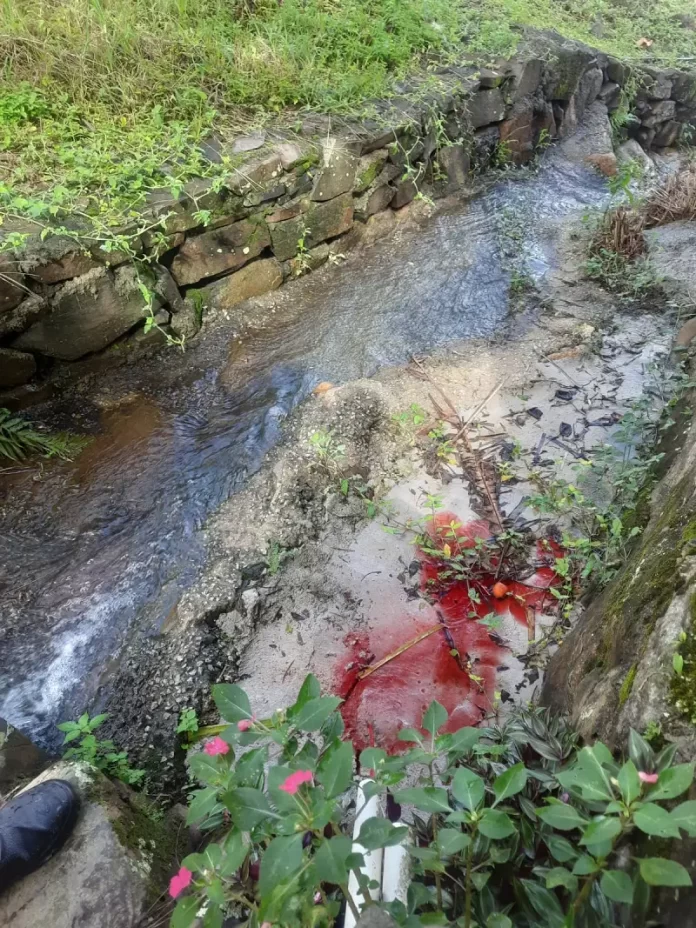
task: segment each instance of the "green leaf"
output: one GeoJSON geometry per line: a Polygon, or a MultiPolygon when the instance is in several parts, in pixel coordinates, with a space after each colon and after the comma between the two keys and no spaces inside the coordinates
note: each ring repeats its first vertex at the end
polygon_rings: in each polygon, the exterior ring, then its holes
{"type": "Polygon", "coordinates": [[[271,808],[265,795],[261,790],[248,787],[241,787],[229,791],[223,797],[223,802],[229,811],[233,821],[237,827],[243,831],[249,831],[260,822],[267,818],[272,817],[276,819],[280,818],[271,808]]]}
{"type": "Polygon", "coordinates": [[[537,815],[543,822],[560,831],[568,831],[578,828],[583,828],[588,824],[587,820],[576,811],[572,806],[559,802],[537,809],[537,815]]]}
{"type": "Polygon", "coordinates": [[[641,783],[636,766],[632,760],[628,760],[621,768],[617,778],[623,801],[629,806],[641,794],[641,783]]]}
{"type": "Polygon", "coordinates": [[[206,887],[207,896],[212,903],[216,906],[224,905],[226,901],[225,895],[221,880],[216,877],[209,880],[206,887]]]}
{"type": "Polygon", "coordinates": [[[446,709],[438,702],[433,700],[422,718],[422,727],[434,738],[437,732],[448,720],[448,714],[446,709]]]}
{"type": "Polygon", "coordinates": [[[668,812],[660,806],[653,803],[645,803],[634,813],[634,821],[637,827],[646,834],[661,837],[680,837],[678,826],[668,812]]]}
{"type": "Polygon", "coordinates": [[[650,801],[676,798],[688,790],[694,779],[694,763],[678,765],[671,767],[660,773],[657,784],[650,789],[645,798],[650,801]]]}
{"type": "Polygon", "coordinates": [[[692,886],[692,881],[687,870],[680,864],[675,861],[658,857],[638,859],[641,877],[650,886],[687,887],[692,886]]]}
{"type": "Polygon", "coordinates": [[[496,798],[493,804],[494,806],[508,798],[520,792],[525,786],[527,779],[527,772],[523,763],[518,763],[496,778],[493,784],[493,788],[496,798]]]}
{"type": "Polygon", "coordinates": [[[457,754],[469,753],[474,746],[480,741],[481,735],[480,730],[469,727],[464,727],[452,733],[451,740],[447,749],[448,753],[457,754]]]}
{"type": "Polygon", "coordinates": [[[188,759],[188,768],[192,775],[202,783],[206,785],[218,784],[226,771],[218,761],[218,757],[211,757],[202,751],[192,755],[188,759]]]}
{"type": "Polygon", "coordinates": [[[611,841],[621,833],[622,827],[620,821],[614,817],[601,817],[592,821],[585,829],[579,843],[583,845],[595,844],[600,842],[611,841]]]}
{"type": "Polygon", "coordinates": [[[365,748],[360,755],[360,764],[362,768],[377,770],[381,763],[388,757],[384,750],[377,748],[365,748]]]}
{"type": "Polygon", "coordinates": [[[626,904],[632,904],[633,900],[633,882],[627,873],[617,870],[604,871],[601,878],[600,885],[603,892],[611,901],[626,904]]]}
{"type": "Polygon", "coordinates": [[[578,853],[570,842],[558,835],[549,835],[543,837],[552,857],[556,860],[562,863],[574,860],[578,857],[578,853]]]}
{"type": "Polygon", "coordinates": [[[467,768],[459,768],[456,772],[452,781],[451,788],[454,798],[464,806],[467,810],[476,810],[483,800],[485,793],[485,787],[482,778],[472,771],[467,768]]]}
{"type": "Polygon", "coordinates": [[[351,853],[352,843],[351,839],[347,836],[340,835],[323,841],[315,854],[314,859],[317,875],[319,881],[334,884],[345,884],[348,880],[348,873],[346,865],[346,860],[351,853]]]}
{"type": "Polygon", "coordinates": [[[579,752],[577,765],[579,774],[578,783],[582,791],[583,797],[589,800],[612,800],[614,796],[609,776],[600,761],[601,751],[597,750],[597,744],[593,748],[585,747],[579,752]]]}
{"type": "Polygon", "coordinates": [[[403,826],[395,826],[385,818],[376,817],[367,820],[362,825],[358,838],[358,843],[368,851],[400,844],[408,833],[408,828],[403,826]]]}
{"type": "Polygon", "coordinates": [[[247,786],[256,787],[261,781],[265,765],[268,758],[268,752],[266,747],[260,747],[248,751],[240,757],[235,766],[234,771],[234,782],[238,787],[247,786]]]}
{"type": "Polygon", "coordinates": [[[437,842],[439,848],[442,855],[447,857],[452,856],[469,846],[471,840],[469,836],[458,830],[454,829],[442,829],[438,831],[437,842]]]}
{"type": "Polygon", "coordinates": [[[519,880],[524,890],[530,903],[543,922],[551,928],[562,928],[564,921],[563,914],[557,897],[550,891],[538,883],[528,880],[519,880]]]}
{"type": "Polygon", "coordinates": [[[577,877],[564,867],[554,867],[547,872],[545,880],[547,889],[553,889],[559,887],[565,887],[569,892],[573,893],[577,890],[578,882],[577,877]]]}
{"type": "MultiPolygon", "coordinates": [[[[218,904],[211,903],[208,907],[203,918],[202,928],[222,928],[224,915],[218,904]]],[[[211,892],[209,887],[208,892],[209,899],[211,896],[211,892]]]]}
{"type": "Polygon", "coordinates": [[[214,788],[209,787],[202,790],[194,791],[193,796],[188,809],[186,823],[188,825],[198,824],[210,815],[214,808],[219,805],[218,801],[217,792],[214,788]]]}
{"type": "Polygon", "coordinates": [[[303,853],[302,848],[303,834],[276,837],[272,840],[262,856],[260,864],[259,891],[262,897],[270,894],[274,888],[294,874],[303,865],[303,853]]]}
{"type": "Polygon", "coordinates": [[[417,743],[421,745],[423,744],[423,737],[421,732],[413,728],[406,728],[399,731],[397,737],[400,741],[417,743]]]}
{"type": "Polygon", "coordinates": [[[212,687],[212,697],[223,720],[233,723],[252,718],[251,708],[249,698],[245,691],[239,686],[232,684],[217,684],[212,687]]]}
{"type": "Polygon", "coordinates": [[[573,867],[573,874],[580,876],[586,876],[597,872],[599,868],[594,858],[590,855],[584,854],[578,858],[573,867]]]}
{"type": "Polygon", "coordinates": [[[222,845],[222,850],[223,858],[219,870],[220,875],[222,878],[231,876],[241,867],[249,852],[249,848],[242,833],[238,831],[231,831],[225,839],[222,845]]]}
{"type": "Polygon", "coordinates": [[[652,768],[655,758],[653,750],[647,741],[635,730],[631,729],[629,734],[628,747],[630,759],[632,760],[638,770],[646,771],[652,768]]]}
{"type": "Polygon", "coordinates": [[[696,837],[696,800],[689,800],[681,804],[671,811],[670,816],[677,826],[685,831],[691,837],[696,837]]]}
{"type": "Polygon", "coordinates": [[[395,800],[399,803],[412,805],[421,811],[437,813],[437,812],[448,813],[452,811],[449,802],[448,793],[446,789],[434,787],[425,787],[421,788],[409,788],[396,791],[394,795],[395,800]]]}
{"type": "Polygon", "coordinates": [[[190,928],[196,919],[197,913],[200,907],[200,901],[197,896],[186,896],[178,901],[171,919],[171,928],[190,928]]]}
{"type": "Polygon", "coordinates": [[[504,913],[493,913],[487,917],[486,928],[513,928],[513,923],[504,913]]]}
{"type": "Polygon", "coordinates": [[[330,799],[336,797],[348,788],[353,778],[353,766],[354,752],[352,742],[348,741],[340,743],[326,754],[320,763],[316,773],[316,778],[324,788],[326,797],[330,799]]]}
{"type": "Polygon", "coordinates": [[[294,723],[299,730],[305,732],[310,732],[318,730],[343,701],[337,697],[328,696],[324,697],[316,698],[311,699],[299,710],[294,719],[294,723]]]}
{"type": "Polygon", "coordinates": [[[479,831],[486,837],[493,839],[501,839],[507,837],[516,832],[515,826],[513,822],[507,814],[499,810],[488,808],[483,811],[479,824],[479,831]]]}
{"type": "Polygon", "coordinates": [[[309,701],[320,697],[321,693],[321,689],[319,681],[314,675],[310,673],[306,677],[299,691],[295,704],[288,709],[288,717],[292,719],[309,701]]]}
{"type": "Polygon", "coordinates": [[[673,668],[674,672],[678,675],[682,675],[684,667],[684,659],[682,655],[678,652],[673,655],[673,668]]]}

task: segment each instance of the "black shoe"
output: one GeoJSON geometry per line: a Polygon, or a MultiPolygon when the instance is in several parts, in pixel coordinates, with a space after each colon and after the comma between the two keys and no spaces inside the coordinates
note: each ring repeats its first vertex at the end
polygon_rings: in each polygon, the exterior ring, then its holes
{"type": "Polygon", "coordinates": [[[15,797],[0,808],[0,891],[6,889],[15,882],[40,867],[62,846],[75,825],[79,808],[79,799],[70,783],[58,779],[45,781],[15,797]]]}

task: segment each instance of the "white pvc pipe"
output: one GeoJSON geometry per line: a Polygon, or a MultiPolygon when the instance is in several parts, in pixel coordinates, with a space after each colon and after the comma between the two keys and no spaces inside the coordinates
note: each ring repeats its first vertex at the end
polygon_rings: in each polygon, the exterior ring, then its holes
{"type": "Polygon", "coordinates": [[[400,901],[406,905],[407,899],[407,894],[411,876],[410,856],[406,846],[409,842],[410,836],[407,835],[401,844],[387,847],[384,851],[382,881],[382,900],[386,902],[400,901]]]}
{"type": "MultiPolygon", "coordinates": [[[[366,820],[381,815],[381,804],[379,796],[372,796],[367,802],[364,792],[364,786],[373,781],[366,779],[360,782],[357,793],[356,806],[358,813],[354,823],[352,852],[363,854],[365,865],[360,871],[371,881],[381,883],[383,859],[383,849],[368,851],[356,840],[362,826],[366,820]]],[[[349,893],[360,910],[363,906],[364,901],[356,875],[351,871],[348,886],[349,893]]],[[[344,928],[355,928],[357,921],[349,906],[347,905],[344,922],[344,928]]],[[[381,897],[379,890],[371,890],[372,900],[379,901],[381,897]]]]}

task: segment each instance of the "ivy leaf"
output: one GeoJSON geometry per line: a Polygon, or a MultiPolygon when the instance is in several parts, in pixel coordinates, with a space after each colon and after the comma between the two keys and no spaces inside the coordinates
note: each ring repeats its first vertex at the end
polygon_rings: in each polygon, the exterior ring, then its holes
{"type": "Polygon", "coordinates": [[[212,687],[212,697],[223,720],[233,723],[252,718],[251,708],[249,698],[245,691],[239,686],[232,684],[217,684],[212,687]]]}
{"type": "Polygon", "coordinates": [[[591,822],[584,831],[579,843],[583,845],[595,844],[606,841],[610,841],[621,833],[622,827],[620,822],[617,818],[609,817],[601,817],[591,822]]]}
{"type": "Polygon", "coordinates": [[[343,701],[337,697],[327,696],[323,697],[310,699],[298,712],[293,721],[297,728],[301,731],[306,732],[310,732],[318,730],[343,701]]]}
{"type": "Polygon", "coordinates": [[[692,880],[687,870],[680,864],[675,861],[658,857],[638,859],[641,878],[650,886],[687,887],[692,886],[692,880]]]}
{"type": "Polygon", "coordinates": [[[447,722],[448,718],[447,709],[435,700],[431,702],[422,719],[422,727],[434,738],[438,730],[447,722]]]}
{"type": "Polygon", "coordinates": [[[276,837],[272,840],[262,856],[260,863],[259,890],[261,896],[267,896],[280,884],[301,868],[303,861],[303,854],[302,850],[303,834],[276,837]]]}
{"type": "Polygon", "coordinates": [[[358,843],[368,851],[400,844],[408,833],[408,828],[404,826],[394,826],[386,818],[371,818],[364,822],[358,836],[358,843]]]}
{"type": "Polygon", "coordinates": [[[527,772],[523,763],[518,763],[496,778],[493,784],[493,788],[496,798],[493,804],[494,806],[508,798],[520,792],[525,786],[527,779],[527,772]]]}
{"type": "Polygon", "coordinates": [[[646,803],[635,812],[634,821],[637,827],[646,834],[661,837],[680,837],[679,828],[669,812],[654,803],[646,803]]]}
{"type": "Polygon", "coordinates": [[[670,815],[672,819],[678,827],[683,829],[691,837],[696,837],[696,800],[689,800],[681,804],[671,811],[670,815]]]}
{"type": "Polygon", "coordinates": [[[453,856],[470,845],[471,841],[469,836],[458,830],[454,829],[442,829],[438,832],[437,843],[439,848],[443,856],[453,856]]]}
{"type": "Polygon", "coordinates": [[[449,804],[448,793],[446,789],[434,787],[425,787],[421,788],[409,788],[396,791],[394,797],[397,803],[414,805],[420,811],[436,813],[450,813],[452,810],[449,804]]]}
{"type": "Polygon", "coordinates": [[[677,765],[669,768],[660,773],[657,784],[649,790],[645,798],[651,802],[656,800],[673,799],[684,793],[692,784],[694,776],[694,763],[677,765]]]}
{"type": "Polygon", "coordinates": [[[322,760],[317,770],[316,777],[318,781],[324,788],[326,797],[330,799],[339,795],[349,786],[353,778],[353,760],[354,754],[352,742],[348,741],[339,743],[335,748],[328,752],[322,760]]]}
{"type": "Polygon", "coordinates": [[[587,820],[576,811],[573,807],[563,803],[559,802],[537,809],[537,815],[543,822],[560,831],[568,831],[578,828],[583,828],[588,824],[587,820]]]}
{"type": "Polygon", "coordinates": [[[563,887],[572,893],[576,892],[578,885],[577,877],[564,867],[556,867],[549,870],[546,874],[545,882],[548,889],[553,889],[559,887],[563,887]]]}
{"type": "Polygon", "coordinates": [[[638,771],[632,760],[628,760],[621,768],[617,778],[623,801],[629,806],[641,794],[641,782],[638,775],[638,771]]]}
{"type": "Polygon", "coordinates": [[[490,808],[484,809],[479,824],[479,831],[486,837],[493,839],[502,839],[515,833],[516,829],[514,823],[506,813],[490,808]]]}
{"type": "Polygon", "coordinates": [[[452,781],[451,787],[452,793],[456,800],[462,804],[465,808],[472,811],[478,808],[483,800],[485,793],[485,787],[482,778],[467,768],[459,768],[456,772],[452,781]]]}
{"type": "Polygon", "coordinates": [[[610,870],[604,872],[601,877],[600,886],[605,895],[614,902],[625,904],[632,904],[633,900],[633,882],[627,873],[619,870],[610,870]]]}
{"type": "Polygon", "coordinates": [[[346,865],[346,861],[351,852],[352,842],[348,836],[340,835],[323,841],[315,854],[314,859],[317,875],[319,881],[334,884],[345,884],[348,880],[348,873],[346,865]]]}
{"type": "Polygon", "coordinates": [[[223,802],[229,811],[233,821],[238,828],[243,831],[249,831],[266,818],[270,817],[281,818],[271,808],[265,795],[261,790],[248,787],[241,787],[229,791],[223,797],[223,802]]]}

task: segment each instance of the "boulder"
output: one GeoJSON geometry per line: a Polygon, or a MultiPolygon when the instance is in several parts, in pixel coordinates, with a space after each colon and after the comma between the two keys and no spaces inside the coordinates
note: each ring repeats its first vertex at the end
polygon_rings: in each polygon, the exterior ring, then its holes
{"type": "Polygon", "coordinates": [[[678,103],[687,105],[696,103],[696,74],[692,72],[675,71],[671,72],[672,84],[671,98],[678,103]]]}
{"type": "Polygon", "coordinates": [[[567,101],[577,93],[584,74],[593,61],[594,56],[592,51],[582,46],[568,42],[556,46],[553,50],[553,56],[547,67],[547,74],[544,83],[544,95],[548,100],[567,101]]]}
{"type": "Polygon", "coordinates": [[[577,126],[576,131],[562,141],[561,148],[563,155],[573,162],[585,162],[588,158],[600,155],[613,155],[613,148],[612,131],[606,106],[597,100],[588,109],[581,124],[577,126]]]}
{"type": "Polygon", "coordinates": [[[647,66],[640,69],[639,76],[640,87],[638,93],[638,99],[646,98],[652,100],[666,100],[670,98],[672,90],[672,85],[671,72],[661,70],[647,66]]]}
{"type": "Polygon", "coordinates": [[[24,287],[24,277],[20,270],[16,261],[7,255],[0,255],[0,315],[16,307],[26,295],[26,291],[24,287]]]}
{"type": "Polygon", "coordinates": [[[81,808],[74,830],[61,850],[40,868],[0,895],[0,923],[15,928],[33,928],[49,924],[54,928],[136,928],[165,887],[176,861],[187,852],[186,842],[178,840],[187,834],[179,821],[159,815],[154,807],[120,783],[112,782],[87,764],[60,761],[39,775],[29,786],[54,778],[68,780],[80,795],[81,808]]]}
{"type": "Polygon", "coordinates": [[[0,387],[7,388],[21,385],[28,382],[33,376],[36,371],[36,363],[34,357],[30,354],[6,348],[0,348],[0,387]]]}
{"type": "Polygon", "coordinates": [[[468,104],[469,121],[472,127],[476,129],[501,121],[505,115],[505,101],[499,88],[481,90],[474,94],[468,104]]]}
{"type": "Polygon", "coordinates": [[[311,203],[303,214],[295,218],[275,223],[270,226],[270,233],[273,253],[278,260],[286,260],[297,255],[299,241],[304,240],[305,246],[313,247],[323,241],[341,234],[351,227],[353,220],[353,198],[348,192],[328,201],[311,203]]]}
{"type": "Polygon", "coordinates": [[[418,188],[414,180],[410,178],[406,178],[396,184],[396,193],[390,205],[395,209],[400,209],[412,201],[418,193],[418,188]]]}
{"type": "Polygon", "coordinates": [[[598,95],[598,99],[606,106],[609,112],[615,111],[619,107],[621,96],[621,89],[619,84],[609,81],[604,83],[598,95]]]}
{"type": "Polygon", "coordinates": [[[645,104],[637,109],[641,120],[642,125],[648,128],[655,128],[664,122],[670,120],[675,116],[676,110],[676,105],[674,101],[670,100],[661,100],[653,103],[645,104]]]}
{"type": "Polygon", "coordinates": [[[31,279],[43,284],[56,284],[84,274],[98,266],[98,263],[86,249],[81,247],[75,239],[66,235],[50,235],[43,239],[32,235],[22,251],[19,263],[22,271],[31,279]]]}
{"type": "Polygon", "coordinates": [[[71,361],[104,348],[144,319],[145,301],[139,287],[139,282],[135,270],[128,265],[112,271],[99,267],[78,278],[67,282],[56,290],[50,301],[50,310],[14,341],[12,347],[19,350],[30,351],[50,357],[71,361]]]}
{"type": "MultiPolygon", "coordinates": [[[[235,195],[242,196],[248,194],[251,190],[261,188],[269,184],[274,185],[283,172],[283,159],[277,150],[270,155],[250,160],[234,170],[232,174],[226,179],[225,184],[235,195]]],[[[288,155],[286,151],[285,155],[286,159],[288,155]]]]}
{"type": "Polygon", "coordinates": [[[380,909],[375,906],[370,906],[364,909],[357,923],[356,928],[397,928],[397,923],[393,920],[389,914],[380,909]]]}
{"type": "MultiPolygon", "coordinates": [[[[19,729],[15,728],[4,719],[0,718],[0,795],[5,796],[19,786],[23,785],[44,770],[51,762],[49,756],[29,740],[19,729]]],[[[0,360],[0,372],[3,364],[0,360]]]]}
{"type": "Polygon", "coordinates": [[[513,88],[511,95],[512,102],[534,94],[539,87],[543,73],[544,63],[541,58],[533,57],[520,60],[513,60],[509,66],[508,73],[511,77],[513,88]]]}
{"type": "Polygon", "coordinates": [[[655,174],[655,165],[652,159],[643,149],[637,140],[630,139],[618,147],[616,154],[618,164],[622,165],[632,161],[636,162],[641,166],[642,172],[645,176],[651,176],[655,174]]]}
{"type": "Polygon", "coordinates": [[[534,116],[531,100],[519,100],[513,107],[509,118],[500,123],[500,143],[504,145],[512,163],[519,164],[528,162],[534,156],[534,137],[535,133],[534,116]]]}
{"type": "Polygon", "coordinates": [[[206,302],[210,302],[214,307],[225,310],[230,308],[248,299],[278,288],[283,283],[283,275],[280,263],[274,258],[269,258],[256,261],[233,274],[218,281],[201,288],[200,292],[206,302]]]}
{"type": "Polygon", "coordinates": [[[271,242],[268,226],[261,218],[247,219],[194,236],[189,237],[180,248],[171,265],[171,272],[174,279],[179,286],[194,284],[203,279],[237,269],[259,255],[271,242]]]}
{"type": "Polygon", "coordinates": [[[333,137],[326,142],[323,147],[323,161],[322,166],[316,177],[311,195],[311,199],[315,201],[327,201],[352,190],[355,181],[358,159],[352,152],[345,147],[345,143],[333,137]]]}
{"type": "Polygon", "coordinates": [[[473,165],[475,170],[480,173],[484,171],[488,168],[494,157],[500,140],[500,125],[495,125],[477,130],[474,134],[472,157],[473,165]]]}
{"type": "Polygon", "coordinates": [[[388,185],[377,186],[367,191],[355,200],[354,207],[354,215],[357,220],[364,222],[371,216],[387,208],[395,197],[396,189],[388,185]]]}
{"type": "Polygon", "coordinates": [[[604,79],[603,71],[599,68],[595,67],[587,70],[583,75],[580,81],[576,95],[576,111],[579,119],[581,119],[585,111],[597,98],[601,90],[604,79]]]}
{"type": "Polygon", "coordinates": [[[662,281],[662,285],[670,295],[683,300],[688,304],[696,291],[696,221],[679,221],[648,230],[644,234],[650,263],[656,274],[662,281]]]}
{"type": "Polygon", "coordinates": [[[48,302],[37,294],[32,293],[24,298],[15,308],[4,313],[0,313],[0,337],[21,333],[27,329],[43,315],[48,311],[48,302]]]}
{"type": "Polygon", "coordinates": [[[438,151],[436,160],[441,172],[446,176],[439,192],[444,195],[448,195],[462,189],[468,184],[470,167],[470,158],[462,143],[446,146],[438,151]]]}
{"type": "Polygon", "coordinates": [[[661,124],[657,130],[653,142],[653,146],[657,148],[669,147],[675,145],[679,138],[682,131],[682,123],[672,120],[661,124]]]}
{"type": "Polygon", "coordinates": [[[386,163],[389,154],[386,149],[380,149],[361,157],[357,166],[355,183],[353,189],[355,193],[362,193],[368,189],[376,180],[382,171],[386,163]]]}
{"type": "Polygon", "coordinates": [[[328,260],[330,252],[330,246],[325,242],[308,251],[306,255],[296,257],[284,263],[283,268],[283,275],[284,279],[290,278],[295,279],[317,269],[324,264],[328,260]]]}

